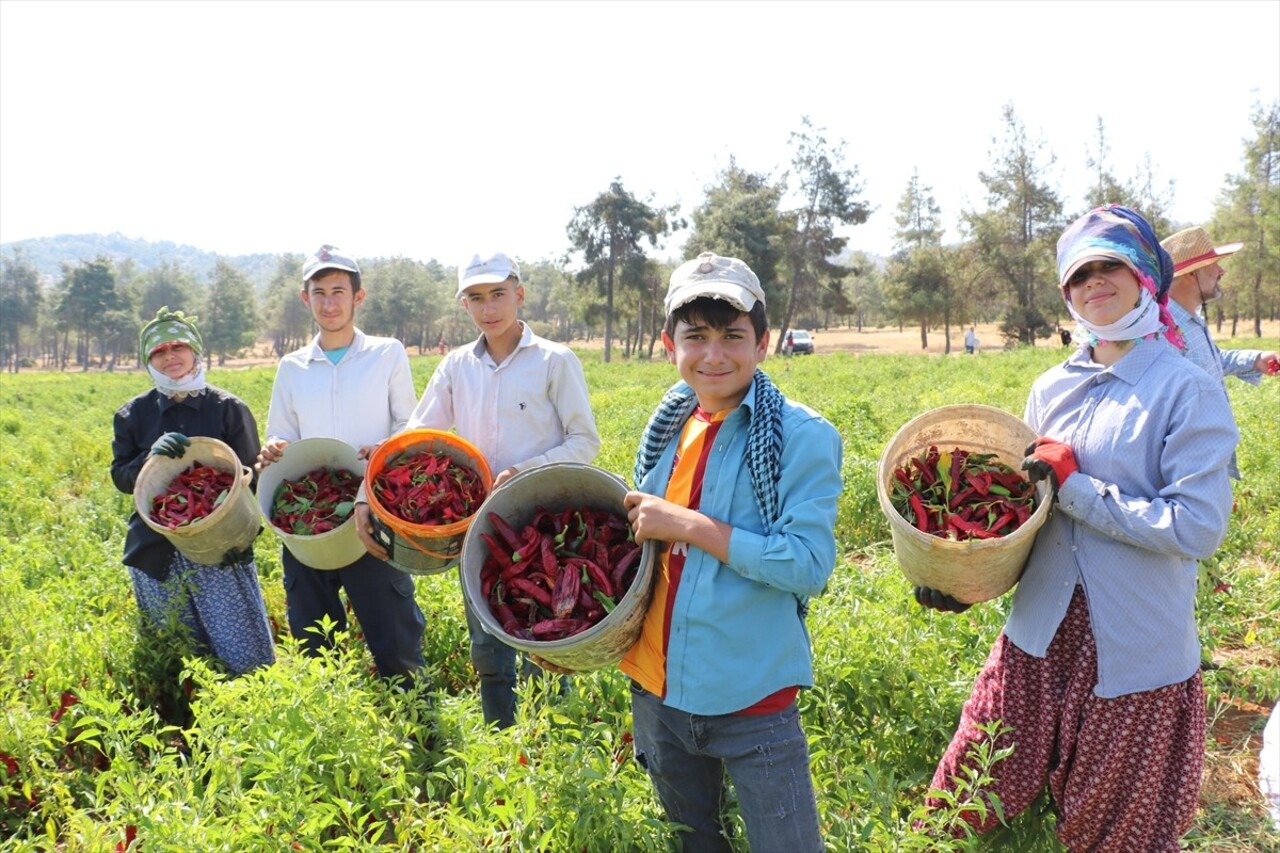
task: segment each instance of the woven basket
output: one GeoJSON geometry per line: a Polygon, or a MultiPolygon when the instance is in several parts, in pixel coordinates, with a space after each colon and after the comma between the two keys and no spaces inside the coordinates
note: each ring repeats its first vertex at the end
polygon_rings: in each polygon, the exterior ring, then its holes
{"type": "Polygon", "coordinates": [[[556,513],[570,507],[609,511],[626,516],[623,502],[627,489],[625,482],[614,474],[591,465],[564,462],[552,463],[519,473],[494,491],[478,511],[465,539],[460,569],[464,595],[486,631],[513,648],[534,654],[561,667],[578,671],[595,670],[617,663],[638,639],[650,598],[657,554],[655,543],[651,540],[643,544],[635,580],[615,608],[596,624],[575,636],[557,640],[535,641],[512,636],[503,630],[482,594],[480,574],[488,550],[481,534],[495,534],[487,514],[493,512],[519,531],[532,520],[539,506],[556,513]]]}
{"type": "Polygon", "coordinates": [[[935,446],[942,452],[958,448],[975,453],[994,453],[1002,463],[1018,469],[1027,447],[1037,436],[1023,420],[998,408],[974,404],[943,406],[922,414],[901,427],[886,446],[880,458],[877,476],[877,493],[882,510],[889,520],[895,554],[904,575],[915,585],[933,588],[969,604],[995,599],[1014,587],[1028,558],[1036,533],[1049,515],[1052,504],[1044,481],[1037,486],[1037,507],[1029,519],[1013,533],[994,539],[948,540],[919,531],[890,503],[895,468],[935,446]]]}

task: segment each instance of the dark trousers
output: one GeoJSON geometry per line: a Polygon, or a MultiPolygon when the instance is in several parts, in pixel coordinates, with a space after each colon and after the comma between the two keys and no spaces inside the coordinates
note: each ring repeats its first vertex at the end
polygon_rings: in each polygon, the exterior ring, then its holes
{"type": "Polygon", "coordinates": [[[423,651],[424,617],[415,600],[413,578],[368,554],[348,566],[334,570],[317,570],[303,564],[285,547],[282,558],[288,622],[292,636],[299,640],[307,652],[314,654],[326,644],[325,638],[310,629],[326,616],[341,630],[347,629],[346,613],[338,591],[344,589],[381,676],[385,678],[395,675],[411,677],[424,663],[423,651]]]}

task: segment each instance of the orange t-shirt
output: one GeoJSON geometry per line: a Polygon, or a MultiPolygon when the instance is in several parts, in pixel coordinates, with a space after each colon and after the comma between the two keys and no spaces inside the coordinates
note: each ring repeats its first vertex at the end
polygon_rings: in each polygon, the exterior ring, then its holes
{"type": "MultiPolygon", "coordinates": [[[[639,639],[625,655],[619,665],[620,669],[652,694],[662,697],[666,695],[666,656],[672,611],[689,546],[686,542],[668,543],[661,553],[651,601],[645,616],[639,639]]],[[[700,507],[701,492],[707,459],[721,425],[733,408],[712,414],[697,407],[686,423],[679,438],[674,466],[664,497],[671,502],[696,510],[700,507]]],[[[790,704],[798,692],[798,686],[778,691],[738,714],[761,714],[780,710],[790,704]]]]}

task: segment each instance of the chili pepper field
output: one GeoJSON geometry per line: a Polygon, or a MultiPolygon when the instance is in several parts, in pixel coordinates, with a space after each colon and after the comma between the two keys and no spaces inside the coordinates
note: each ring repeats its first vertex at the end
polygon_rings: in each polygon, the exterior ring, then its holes
{"type": "MultiPolygon", "coordinates": [[[[151,384],[144,373],[3,374],[0,380],[0,851],[268,851],[281,850],[508,851],[663,851],[677,849],[677,829],[664,821],[649,782],[632,755],[627,679],[614,669],[575,676],[564,693],[545,675],[524,683],[517,726],[502,732],[485,730],[470,662],[458,580],[453,572],[418,579],[417,594],[427,620],[425,674],[406,692],[377,681],[363,642],[351,636],[325,659],[305,659],[279,628],[276,665],[230,680],[207,658],[185,653],[182,636],[142,636],[121,550],[131,499],[114,491],[108,476],[112,412],[151,384]]],[[[946,841],[913,829],[935,763],[949,740],[964,699],[1002,624],[1008,597],[956,615],[920,610],[896,565],[873,482],[880,452],[898,427],[921,412],[949,403],[985,403],[1019,414],[1032,380],[1067,352],[1043,347],[967,357],[826,355],[764,364],[784,392],[824,413],[845,437],[844,492],[836,531],[842,556],[826,593],[813,601],[809,617],[817,684],[799,696],[825,837],[832,851],[1057,850],[1045,799],[991,839],[946,841]]],[[[1228,382],[1242,436],[1236,503],[1226,541],[1212,565],[1203,566],[1199,607],[1210,725],[1201,809],[1184,845],[1194,851],[1280,851],[1255,783],[1262,727],[1280,691],[1280,456],[1276,441],[1280,381],[1257,388],[1228,382]]],[[[629,479],[636,438],[675,372],[665,361],[601,363],[599,351],[582,353],[604,446],[596,463],[629,479]]],[[[274,367],[210,371],[210,381],[243,397],[263,427],[274,367]]],[[[257,562],[272,622],[285,625],[279,541],[266,529],[256,541],[257,562]]],[[[925,825],[937,825],[980,798],[980,777],[925,825]]],[[[420,392],[438,358],[414,357],[415,386],[420,392]]],[[[740,825],[735,850],[748,849],[740,825]]],[[[1240,338],[1226,346],[1260,345],[1240,338]]]]}

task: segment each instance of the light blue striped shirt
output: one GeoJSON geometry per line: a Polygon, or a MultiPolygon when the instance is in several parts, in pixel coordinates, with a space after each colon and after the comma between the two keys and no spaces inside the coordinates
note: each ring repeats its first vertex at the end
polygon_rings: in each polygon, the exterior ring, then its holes
{"type": "MultiPolygon", "coordinates": [[[[1224,351],[1217,347],[1202,315],[1198,312],[1190,312],[1175,300],[1169,300],[1169,308],[1186,341],[1185,357],[1207,372],[1210,376],[1222,383],[1225,396],[1225,376],[1233,375],[1250,384],[1257,385],[1261,384],[1262,372],[1256,369],[1257,359],[1263,354],[1262,350],[1233,349],[1224,351]]],[[[1229,472],[1233,478],[1240,479],[1236,456],[1233,452],[1229,465],[1229,472]]]]}
{"type": "Polygon", "coordinates": [[[1110,368],[1094,363],[1084,347],[1035,381],[1024,416],[1035,432],[1070,444],[1080,469],[1064,482],[1057,505],[1039,534],[1015,593],[1005,633],[1021,650],[1043,658],[1064,616],[1076,584],[1084,588],[1098,655],[1097,696],[1110,698],[1181,682],[1195,673],[1201,662],[1194,610],[1198,560],[1213,555],[1225,535],[1233,495],[1226,466],[1239,438],[1230,407],[1222,405],[1220,383],[1192,364],[1163,339],[1140,343],[1110,368]]]}

